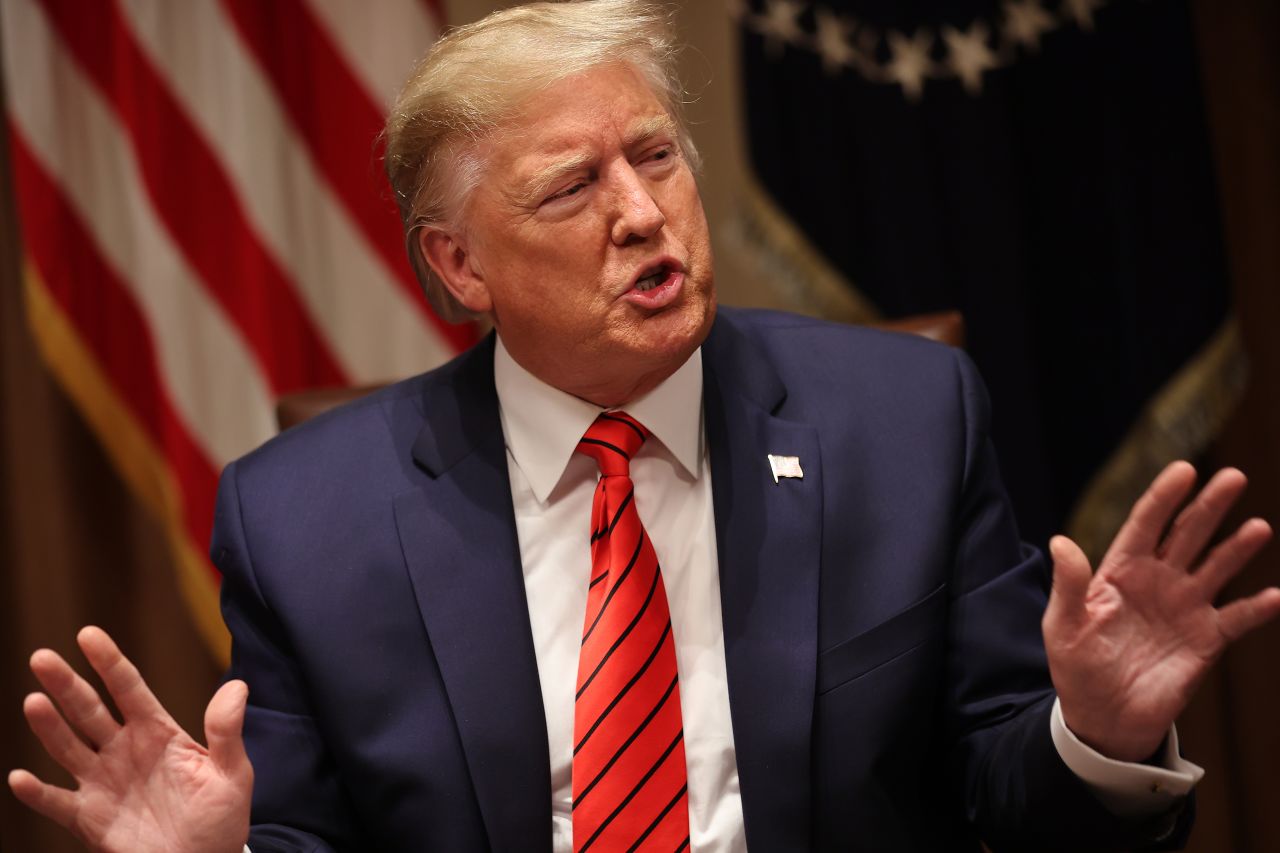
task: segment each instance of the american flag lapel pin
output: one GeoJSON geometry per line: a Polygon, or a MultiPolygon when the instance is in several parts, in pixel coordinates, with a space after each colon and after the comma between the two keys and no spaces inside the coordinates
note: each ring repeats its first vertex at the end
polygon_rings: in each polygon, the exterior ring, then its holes
{"type": "Polygon", "coordinates": [[[775,484],[779,482],[779,478],[790,478],[803,479],[803,472],[798,457],[769,454],[768,459],[775,484]]]}

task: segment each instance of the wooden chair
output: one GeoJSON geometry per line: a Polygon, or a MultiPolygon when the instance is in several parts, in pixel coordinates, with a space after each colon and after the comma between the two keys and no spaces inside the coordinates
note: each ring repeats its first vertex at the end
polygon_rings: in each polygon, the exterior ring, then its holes
{"type": "MultiPolygon", "coordinates": [[[[281,430],[287,429],[333,408],[361,397],[384,386],[376,383],[375,385],[311,389],[284,395],[277,401],[276,412],[277,422],[281,430]]],[[[918,335],[956,347],[964,347],[964,323],[962,315],[956,310],[913,316],[874,324],[876,328],[918,335]]]]}

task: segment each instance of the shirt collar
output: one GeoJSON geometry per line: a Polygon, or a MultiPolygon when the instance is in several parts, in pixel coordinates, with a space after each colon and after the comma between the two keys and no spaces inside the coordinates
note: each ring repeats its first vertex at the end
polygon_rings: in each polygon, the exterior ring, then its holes
{"type": "MultiPolygon", "coordinates": [[[[531,486],[537,500],[544,504],[563,474],[582,435],[604,409],[544,383],[514,361],[498,335],[494,361],[494,376],[506,446],[531,486]]],[[[677,371],[652,390],[621,408],[647,427],[691,477],[697,478],[702,454],[702,368],[700,347],[677,371]]]]}

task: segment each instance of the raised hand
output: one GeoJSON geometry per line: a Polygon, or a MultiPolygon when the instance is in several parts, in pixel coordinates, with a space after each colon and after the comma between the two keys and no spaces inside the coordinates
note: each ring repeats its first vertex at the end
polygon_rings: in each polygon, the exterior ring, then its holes
{"type": "Polygon", "coordinates": [[[241,736],[248,686],[237,680],[223,685],[210,701],[204,718],[208,750],[186,734],[160,704],[134,667],[105,632],[91,626],[78,633],[78,643],[120,710],[124,723],[117,722],[96,691],[57,654],[45,648],[34,653],[29,666],[48,694],[32,693],[23,704],[28,724],[51,756],[77,780],[76,791],[44,783],[25,770],[12,770],[7,781],[18,800],[67,828],[91,849],[105,851],[232,851],[240,853],[248,836],[253,773],[241,736]]]}
{"type": "Polygon", "coordinates": [[[1165,468],[1135,505],[1095,573],[1081,549],[1067,537],[1056,537],[1049,543],[1054,563],[1053,591],[1042,623],[1049,665],[1066,724],[1081,740],[1109,758],[1136,762],[1152,756],[1214,662],[1230,643],[1280,614],[1280,589],[1271,588],[1216,608],[1213,602],[1224,586],[1271,539],[1271,527],[1261,519],[1250,519],[1200,559],[1201,553],[1247,484],[1239,470],[1223,469],[1169,523],[1195,486],[1196,472],[1187,462],[1176,462],[1165,468]]]}

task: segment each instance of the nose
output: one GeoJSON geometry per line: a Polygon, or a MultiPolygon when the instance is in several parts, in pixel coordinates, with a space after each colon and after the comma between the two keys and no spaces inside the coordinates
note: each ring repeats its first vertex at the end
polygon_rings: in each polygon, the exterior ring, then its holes
{"type": "Polygon", "coordinates": [[[655,234],[665,225],[666,219],[645,181],[630,166],[620,170],[617,179],[619,183],[617,190],[617,210],[611,229],[611,238],[616,245],[623,246],[647,239],[655,234]]]}

